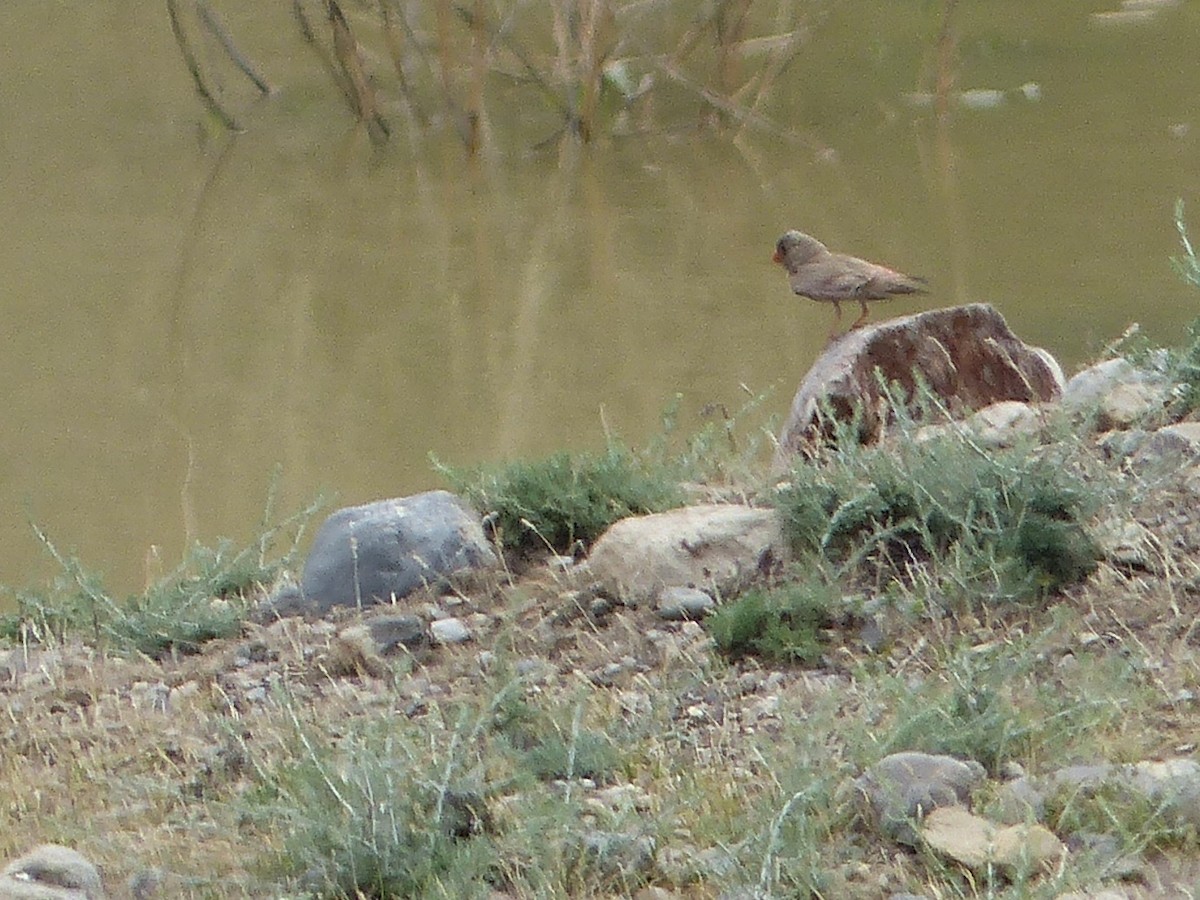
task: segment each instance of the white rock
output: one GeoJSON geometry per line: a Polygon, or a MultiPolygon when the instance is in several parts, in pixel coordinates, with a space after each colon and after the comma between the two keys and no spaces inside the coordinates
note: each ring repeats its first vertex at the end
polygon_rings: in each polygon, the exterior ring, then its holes
{"type": "Polygon", "coordinates": [[[430,631],[435,641],[441,644],[456,644],[463,643],[471,639],[471,633],[463,621],[457,618],[451,617],[433,621],[430,626],[430,631]]]}
{"type": "Polygon", "coordinates": [[[719,594],[727,593],[757,573],[765,557],[782,555],[782,543],[774,511],[735,505],[699,505],[646,516],[626,518],[617,522],[595,542],[588,561],[594,576],[628,602],[648,602],[666,587],[689,586],[719,594]]]}

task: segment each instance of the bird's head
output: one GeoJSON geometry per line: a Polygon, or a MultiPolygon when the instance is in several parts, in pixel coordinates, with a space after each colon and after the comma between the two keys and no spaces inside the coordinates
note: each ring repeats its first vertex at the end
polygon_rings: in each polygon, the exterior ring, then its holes
{"type": "Polygon", "coordinates": [[[815,238],[795,230],[789,230],[778,239],[772,259],[774,262],[783,265],[790,271],[794,271],[800,266],[816,258],[822,254],[828,252],[826,246],[815,238]]]}

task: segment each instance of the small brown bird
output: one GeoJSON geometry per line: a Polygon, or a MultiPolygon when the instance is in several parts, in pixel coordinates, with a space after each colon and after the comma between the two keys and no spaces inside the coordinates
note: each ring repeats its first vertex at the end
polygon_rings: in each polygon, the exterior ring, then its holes
{"type": "Polygon", "coordinates": [[[840,301],[858,301],[863,314],[851,325],[851,330],[860,327],[868,317],[868,301],[881,300],[895,295],[925,292],[925,281],[859,258],[832,252],[820,241],[799,231],[791,230],[778,239],[772,260],[786,268],[791,289],[794,293],[814,300],[834,303],[835,315],[833,337],[841,318],[840,301]]]}

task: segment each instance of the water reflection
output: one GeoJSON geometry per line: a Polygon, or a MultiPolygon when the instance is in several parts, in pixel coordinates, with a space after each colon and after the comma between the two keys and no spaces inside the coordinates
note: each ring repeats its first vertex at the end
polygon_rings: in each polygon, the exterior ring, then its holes
{"type": "Polygon", "coordinates": [[[427,455],[462,464],[599,444],[605,423],[635,441],[654,433],[661,408],[679,390],[693,412],[708,403],[741,404],[741,387],[775,390],[780,412],[825,338],[829,309],[791,297],[769,254],[784,229],[800,227],[836,247],[925,275],[934,293],[876,308],[873,317],[983,299],[997,304],[1020,334],[1052,349],[1069,368],[1138,319],[1153,338],[1170,341],[1200,308],[1166,263],[1177,248],[1171,213],[1176,196],[1195,197],[1196,136],[1192,124],[1199,12],[1183,4],[1134,27],[1089,27],[1089,15],[1107,8],[866,4],[833,4],[770,103],[803,139],[680,130],[527,152],[533,142],[498,133],[495,152],[469,164],[454,133],[401,137],[380,154],[350,122],[339,98],[284,37],[246,16],[236,26],[284,93],[253,109],[243,136],[196,141],[197,105],[164,20],[130,3],[84,8],[51,24],[17,4],[0,11],[5,165],[0,300],[10,327],[3,361],[7,457],[0,489],[0,583],[29,585],[50,571],[24,521],[30,515],[124,591],[179,557],[187,541],[254,535],[275,465],[282,467],[279,507],[293,510],[324,489],[348,503],[436,486],[427,455]],[[1006,92],[1000,105],[949,103],[970,90],[1006,92]],[[931,109],[914,108],[905,97],[920,90],[936,97],[931,109]],[[32,60],[62,59],[30,80],[32,60]],[[1040,101],[1012,93],[1028,83],[1040,86],[1040,101]],[[125,62],[137,46],[138,72],[125,62]]]}

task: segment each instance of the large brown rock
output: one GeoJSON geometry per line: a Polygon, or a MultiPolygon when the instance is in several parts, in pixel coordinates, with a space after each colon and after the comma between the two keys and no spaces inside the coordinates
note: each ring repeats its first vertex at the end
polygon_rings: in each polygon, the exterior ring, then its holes
{"type": "Polygon", "coordinates": [[[862,406],[861,440],[874,441],[884,424],[878,370],[889,383],[899,383],[909,398],[915,393],[915,371],[953,415],[961,415],[1001,401],[1050,401],[1061,396],[1064,382],[1061,367],[1047,351],[1025,345],[1009,328],[1001,315],[990,305],[974,304],[901,317],[848,332],[830,345],[811,368],[793,399],[790,415],[781,433],[774,466],[781,471],[797,456],[825,436],[829,425],[821,423],[820,406],[824,398],[837,420],[850,421],[856,407],[862,406]]]}

